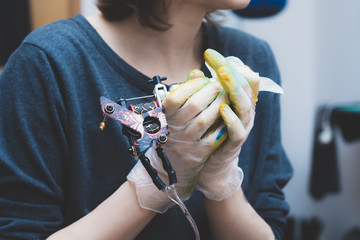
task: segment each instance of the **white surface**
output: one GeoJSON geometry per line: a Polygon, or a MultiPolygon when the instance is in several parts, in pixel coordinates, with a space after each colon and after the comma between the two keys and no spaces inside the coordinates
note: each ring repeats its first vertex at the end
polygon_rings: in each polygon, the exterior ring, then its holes
{"type": "Polygon", "coordinates": [[[89,16],[98,13],[99,11],[95,5],[95,1],[97,0],[81,0],[81,13],[85,16],[89,16]]]}

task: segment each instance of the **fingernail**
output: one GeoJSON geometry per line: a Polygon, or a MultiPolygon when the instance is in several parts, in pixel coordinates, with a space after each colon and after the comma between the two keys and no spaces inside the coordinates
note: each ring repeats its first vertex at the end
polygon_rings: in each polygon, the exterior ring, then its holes
{"type": "Polygon", "coordinates": [[[229,69],[226,67],[223,66],[221,67],[217,70],[217,74],[221,80],[226,81],[227,81],[227,82],[231,80],[231,74],[229,73],[229,69]]]}
{"type": "Polygon", "coordinates": [[[260,81],[252,81],[251,83],[250,81],[250,86],[253,92],[253,98],[256,103],[258,101],[258,97],[257,97],[259,93],[259,89],[260,81]]]}
{"type": "Polygon", "coordinates": [[[226,59],[219,53],[216,51],[212,49],[207,49],[204,53],[204,57],[206,62],[208,63],[210,67],[216,71],[222,66],[226,65],[227,63],[226,59]]]}
{"type": "Polygon", "coordinates": [[[218,134],[216,138],[216,141],[220,141],[224,136],[225,133],[227,133],[227,127],[223,127],[218,134]]]}
{"type": "Polygon", "coordinates": [[[170,95],[172,95],[178,92],[184,91],[193,91],[190,89],[196,88],[194,89],[200,88],[204,86],[210,82],[210,79],[206,77],[200,77],[202,78],[197,78],[191,79],[188,81],[183,83],[179,86],[170,92],[170,95]]]}
{"type": "Polygon", "coordinates": [[[231,112],[232,111],[229,105],[225,103],[224,103],[220,105],[219,110],[221,115],[223,116],[223,114],[227,114],[231,112]]]}
{"type": "Polygon", "coordinates": [[[195,69],[190,72],[186,81],[188,81],[192,79],[200,78],[205,77],[204,73],[201,70],[195,69]]]}
{"type": "Polygon", "coordinates": [[[231,72],[228,68],[223,66],[224,67],[220,67],[217,71],[217,74],[219,78],[219,80],[221,84],[226,91],[230,93],[234,91],[235,91],[236,87],[236,82],[231,80],[234,79],[234,78],[231,73],[231,72]]]}

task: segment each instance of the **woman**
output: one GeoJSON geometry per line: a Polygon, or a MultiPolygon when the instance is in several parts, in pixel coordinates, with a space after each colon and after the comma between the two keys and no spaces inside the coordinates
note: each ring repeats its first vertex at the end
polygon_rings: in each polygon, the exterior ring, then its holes
{"type": "MultiPolygon", "coordinates": [[[[176,0],[140,1],[98,0],[98,5],[102,13],[86,18],[80,15],[45,26],[29,35],[8,62],[1,77],[0,85],[2,112],[0,122],[0,149],[1,176],[0,211],[1,237],[12,239],[20,238],[79,239],[190,239],[195,235],[178,207],[169,208],[168,202],[149,207],[154,201],[153,196],[163,198],[162,192],[152,192],[150,197],[142,198],[137,180],[146,175],[127,152],[128,144],[122,133],[120,124],[109,122],[106,131],[98,131],[98,124],[103,119],[98,97],[105,96],[113,100],[151,94],[153,88],[145,81],[155,75],[168,76],[167,84],[184,82],[188,77],[198,83],[197,88],[180,88],[177,96],[185,100],[178,102],[173,98],[167,98],[164,103],[165,110],[179,119],[193,121],[221,91],[221,86],[215,83],[210,84],[198,71],[188,73],[194,69],[202,69],[205,73],[203,54],[205,49],[212,48],[226,56],[235,55],[256,71],[279,83],[279,74],[271,51],[266,43],[245,33],[204,23],[203,19],[208,12],[217,9],[234,9],[245,8],[249,0],[176,0]],[[216,94],[211,97],[199,98],[203,107],[195,111],[181,111],[182,105],[198,91],[207,93],[209,89],[216,94]]],[[[279,115],[279,97],[272,93],[260,93],[256,108],[256,118],[250,135],[241,130],[241,121],[253,115],[255,102],[250,100],[245,106],[250,111],[242,117],[237,109],[232,112],[223,106],[222,119],[234,119],[235,125],[227,124],[228,130],[241,141],[231,151],[239,151],[242,144],[247,139],[241,150],[239,165],[245,174],[242,188],[236,187],[227,195],[221,191],[218,199],[207,196],[200,185],[208,185],[209,192],[219,190],[206,182],[212,179],[175,158],[179,181],[179,192],[184,200],[190,198],[186,203],[199,228],[202,239],[269,239],[280,239],[288,208],[281,190],[292,175],[292,170],[281,145],[279,115]],[[190,179],[185,178],[184,169],[194,173],[190,179]],[[199,184],[193,185],[193,179],[199,179],[199,184]]],[[[219,149],[210,159],[218,164],[226,154],[219,149]]],[[[164,144],[167,155],[174,152],[174,144],[164,144]]],[[[230,92],[230,101],[224,97],[219,101],[235,105],[230,92]]],[[[236,186],[240,186],[242,178],[238,175],[236,186]]],[[[210,119],[205,123],[210,126],[215,120],[210,119]]],[[[200,166],[205,169],[211,164],[206,163],[200,166]]],[[[189,134],[196,140],[202,137],[189,134]]],[[[157,164],[156,158],[151,158],[152,163],[157,164]]]]}

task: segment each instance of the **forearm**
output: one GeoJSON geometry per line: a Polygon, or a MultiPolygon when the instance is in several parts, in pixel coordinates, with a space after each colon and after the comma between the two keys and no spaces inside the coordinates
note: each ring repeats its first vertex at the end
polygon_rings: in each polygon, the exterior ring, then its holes
{"type": "Polygon", "coordinates": [[[155,216],[155,212],[143,209],[139,206],[134,186],[129,182],[125,182],[118,190],[91,212],[87,215],[65,228],[60,230],[49,237],[48,240],[65,239],[134,239],[138,234],[150,221],[155,216]]]}
{"type": "Polygon", "coordinates": [[[215,201],[204,198],[205,207],[208,215],[211,228],[215,239],[220,239],[224,240],[231,239],[246,239],[250,240],[255,239],[263,240],[274,239],[274,236],[270,227],[256,212],[252,207],[245,199],[241,189],[229,198],[221,201],[215,201]]]}

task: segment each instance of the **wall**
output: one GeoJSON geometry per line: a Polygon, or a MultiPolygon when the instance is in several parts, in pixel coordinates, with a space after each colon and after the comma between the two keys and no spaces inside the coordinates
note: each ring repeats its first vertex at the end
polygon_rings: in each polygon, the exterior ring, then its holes
{"type": "MultiPolygon", "coordinates": [[[[337,133],[339,164],[341,179],[341,194],[327,196],[324,200],[316,202],[308,194],[309,179],[311,164],[311,158],[313,131],[316,107],[320,104],[329,103],[333,104],[352,101],[360,101],[360,82],[358,70],[360,51],[360,29],[358,25],[360,21],[360,2],[356,0],[345,0],[341,2],[333,0],[305,0],[299,1],[289,0],[285,10],[273,17],[255,20],[241,19],[230,14],[226,24],[246,31],[264,39],[270,43],[277,59],[281,72],[285,94],[282,98],[282,134],[284,146],[293,164],[295,171],[295,176],[285,189],[286,195],[291,207],[291,215],[306,218],[317,216],[325,223],[320,240],[335,240],[340,239],[344,232],[356,225],[360,227],[360,188],[356,186],[360,179],[359,175],[360,165],[360,142],[348,144],[343,141],[341,135],[337,133]]],[[[82,11],[86,16],[98,12],[92,4],[93,0],[82,0],[82,11]]]]}
{"type": "Polygon", "coordinates": [[[60,19],[72,17],[74,15],[79,12],[80,0],[50,0],[52,1],[44,0],[30,0],[29,3],[31,15],[32,29],[35,29],[44,25],[60,19]]]}
{"type": "MultiPolygon", "coordinates": [[[[360,50],[360,29],[358,23],[360,23],[360,2],[356,0],[345,0],[340,2],[333,0],[317,0],[316,5],[317,16],[316,19],[316,38],[317,60],[316,62],[317,70],[316,74],[317,104],[326,102],[331,103],[343,103],[356,101],[360,103],[360,80],[358,71],[360,62],[359,58],[360,50]]],[[[324,233],[324,239],[339,239],[343,232],[354,226],[360,227],[360,189],[358,185],[360,181],[360,177],[358,173],[360,169],[360,142],[345,143],[341,137],[338,138],[338,151],[341,181],[341,194],[328,197],[321,202],[314,203],[315,212],[327,219],[327,226],[324,233]]]]}
{"type": "Polygon", "coordinates": [[[98,13],[99,12],[94,3],[95,3],[95,0],[80,0],[81,2],[81,9],[82,15],[83,13],[86,17],[87,16],[98,13]]]}

